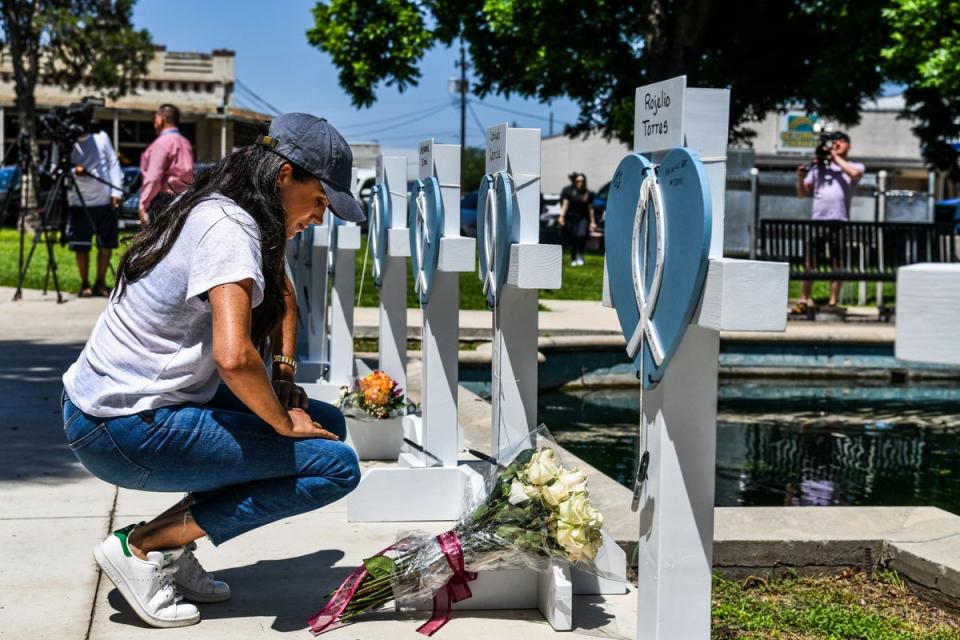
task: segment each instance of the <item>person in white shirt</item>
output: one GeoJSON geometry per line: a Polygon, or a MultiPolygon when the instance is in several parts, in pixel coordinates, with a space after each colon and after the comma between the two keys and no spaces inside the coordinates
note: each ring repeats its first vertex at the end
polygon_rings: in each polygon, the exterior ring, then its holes
{"type": "MultiPolygon", "coordinates": [[[[181,600],[216,602],[231,598],[229,585],[213,579],[196,560],[194,541],[205,536],[216,546],[263,525],[325,506],[347,495],[360,481],[357,456],[346,442],[346,421],[337,407],[308,398],[304,390],[288,379],[269,379],[259,350],[264,342],[296,314],[284,258],[286,241],[322,219],[328,209],[345,220],[361,222],[364,214],[350,191],[352,152],[343,137],[323,119],[297,113],[278,116],[256,143],[228,155],[198,179],[133,239],[118,267],[117,284],[82,353],[65,374],[61,405],[67,444],[86,469],[106,482],[136,490],[189,493],[187,497],[150,521],[121,527],[93,549],[97,562],[134,611],[145,623],[162,628],[198,623],[198,608],[181,600]]],[[[295,372],[296,360],[281,355],[281,360],[295,372]]],[[[295,321],[286,335],[295,344],[295,321]]]]}
{"type": "MultiPolygon", "coordinates": [[[[92,132],[88,122],[87,131],[74,145],[71,152],[71,162],[74,166],[77,189],[68,186],[68,211],[67,234],[68,246],[74,251],[81,280],[79,297],[105,296],[110,293],[105,281],[113,249],[118,248],[118,209],[122,201],[122,174],[119,162],[108,135],[104,131],[92,132]],[[97,258],[96,279],[92,287],[89,280],[89,257],[95,236],[98,250],[97,258]]],[[[89,115],[92,121],[93,105],[90,104],[89,115]]]]}

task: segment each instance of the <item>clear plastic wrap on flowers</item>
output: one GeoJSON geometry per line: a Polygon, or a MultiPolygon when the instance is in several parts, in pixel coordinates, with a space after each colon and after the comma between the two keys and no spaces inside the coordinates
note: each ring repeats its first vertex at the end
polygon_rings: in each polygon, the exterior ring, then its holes
{"type": "Polygon", "coordinates": [[[476,578],[476,572],[490,569],[525,567],[545,573],[555,560],[604,577],[613,577],[595,562],[602,547],[602,515],[590,504],[586,477],[579,469],[566,467],[560,462],[555,443],[542,425],[522,442],[509,447],[499,461],[489,461],[486,496],[468,496],[464,515],[453,529],[437,536],[415,533],[403,536],[387,550],[364,561],[360,576],[351,576],[311,624],[314,633],[320,633],[393,601],[401,609],[421,609],[433,599],[435,617],[423,627],[436,626],[423,632],[431,635],[447,619],[437,622],[438,608],[449,613],[449,604],[470,597],[469,582],[476,578]]]}

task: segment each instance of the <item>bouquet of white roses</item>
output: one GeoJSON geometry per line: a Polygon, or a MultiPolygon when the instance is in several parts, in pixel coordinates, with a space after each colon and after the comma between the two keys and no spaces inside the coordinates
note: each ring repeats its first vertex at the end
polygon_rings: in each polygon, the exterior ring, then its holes
{"type": "Polygon", "coordinates": [[[315,636],[392,602],[399,604],[422,602],[432,595],[434,606],[433,617],[417,630],[431,636],[449,620],[450,604],[471,597],[469,582],[475,579],[477,569],[523,566],[546,571],[550,560],[560,560],[590,572],[600,574],[593,561],[602,545],[602,515],[590,504],[586,477],[579,469],[562,467],[554,450],[548,446],[522,450],[506,468],[502,466],[485,501],[474,509],[451,530],[438,536],[410,535],[363,562],[329,598],[325,608],[308,621],[315,636]]]}

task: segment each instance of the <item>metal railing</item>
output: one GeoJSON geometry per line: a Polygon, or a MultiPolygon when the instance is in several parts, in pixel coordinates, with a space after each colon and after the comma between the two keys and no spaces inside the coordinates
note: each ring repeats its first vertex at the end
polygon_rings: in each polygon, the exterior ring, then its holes
{"type": "Polygon", "coordinates": [[[854,222],[799,220],[760,220],[757,242],[757,254],[760,259],[789,263],[791,280],[895,281],[897,269],[902,266],[924,262],[960,262],[955,225],[936,223],[900,223],[854,222]]]}

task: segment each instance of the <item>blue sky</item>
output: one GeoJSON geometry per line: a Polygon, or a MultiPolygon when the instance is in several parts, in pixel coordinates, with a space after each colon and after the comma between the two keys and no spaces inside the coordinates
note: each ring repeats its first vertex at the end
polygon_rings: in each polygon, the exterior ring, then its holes
{"type": "MultiPolygon", "coordinates": [[[[304,111],[327,117],[350,141],[375,140],[388,147],[414,147],[420,140],[432,136],[439,142],[459,142],[459,105],[448,92],[449,77],[459,74],[454,65],[458,51],[436,48],[425,57],[420,85],[401,93],[391,87],[380,87],[376,104],[368,109],[356,110],[337,82],[337,72],[327,55],[307,44],[305,32],[312,24],[313,0],[274,0],[270,2],[243,0],[141,0],[135,5],[134,25],[150,30],[156,43],[166,45],[169,50],[208,52],[218,47],[235,50],[237,79],[281,111],[304,111]]],[[[554,133],[561,133],[564,122],[574,122],[579,109],[570,100],[558,100],[549,105],[527,100],[488,97],[472,106],[475,114],[467,113],[467,145],[483,146],[483,128],[507,121],[522,127],[539,127],[547,136],[549,112],[554,111],[554,133]]],[[[237,96],[239,106],[255,107],[252,100],[237,96]]]]}

